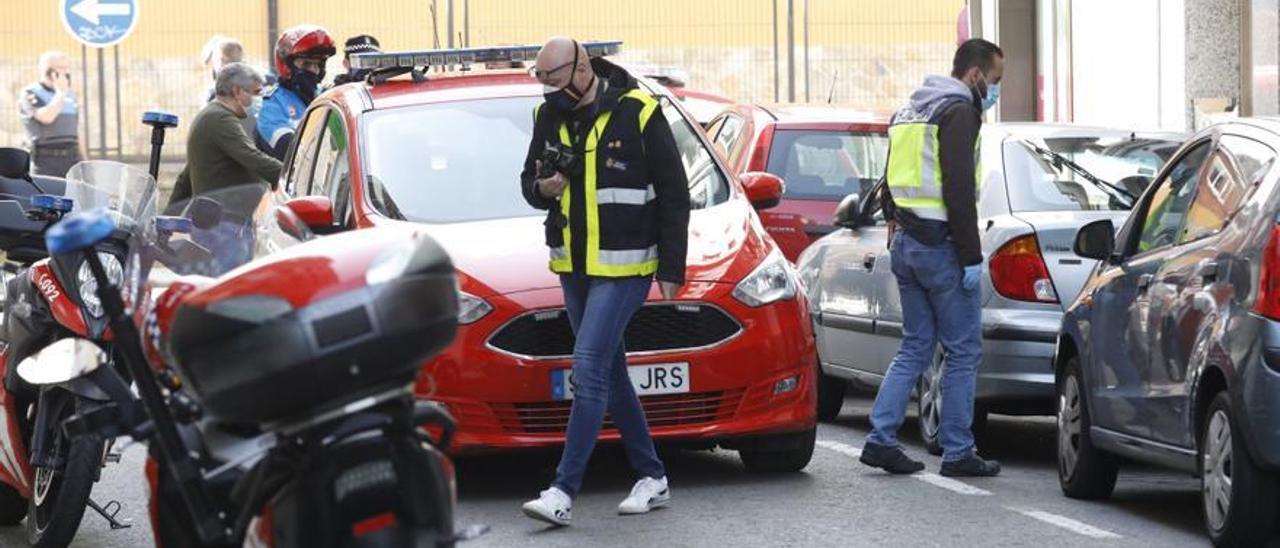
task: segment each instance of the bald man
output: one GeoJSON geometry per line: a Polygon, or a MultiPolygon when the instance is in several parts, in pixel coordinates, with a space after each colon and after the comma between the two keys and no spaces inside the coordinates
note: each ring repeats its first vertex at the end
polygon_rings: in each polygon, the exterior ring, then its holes
{"type": "Polygon", "coordinates": [[[85,147],[78,134],[79,120],[79,108],[71,83],[71,62],[64,53],[56,51],[47,51],[40,56],[38,61],[39,81],[27,87],[21,92],[19,110],[36,173],[63,178],[71,166],[87,157],[85,147]]]}
{"type": "Polygon", "coordinates": [[[670,127],[656,98],[638,87],[637,81],[623,69],[601,58],[590,59],[586,50],[571,38],[557,37],[547,42],[539,53],[534,74],[544,87],[544,102],[536,108],[533,134],[521,178],[524,197],[532,206],[548,211],[545,236],[550,250],[550,269],[559,275],[567,312],[576,337],[570,381],[573,400],[564,448],[553,485],[522,507],[527,516],[558,526],[570,524],[572,501],[579,490],[607,410],[620,433],[630,462],[639,477],[629,496],[617,507],[620,514],[642,514],[668,503],[670,496],[664,465],[656,454],[642,408],[628,373],[623,332],[631,317],[645,301],[656,276],[662,299],[676,299],[684,282],[690,204],[687,177],[670,127]]]}

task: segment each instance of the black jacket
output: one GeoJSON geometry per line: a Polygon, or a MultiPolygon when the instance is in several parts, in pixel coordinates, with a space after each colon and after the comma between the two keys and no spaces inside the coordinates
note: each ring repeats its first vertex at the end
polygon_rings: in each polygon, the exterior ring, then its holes
{"type": "Polygon", "coordinates": [[[521,176],[523,196],[534,208],[548,210],[546,225],[547,246],[556,247],[564,244],[562,228],[568,223],[573,271],[585,273],[586,241],[586,219],[584,170],[569,174],[570,213],[568,220],[562,215],[559,201],[544,198],[535,188],[536,161],[541,158],[546,143],[560,143],[559,128],[566,122],[579,160],[584,165],[588,136],[600,116],[610,112],[610,119],[602,134],[596,136],[596,188],[612,187],[641,188],[652,184],[654,199],[641,206],[597,205],[600,228],[599,240],[601,249],[631,249],[658,246],[657,279],[682,284],[685,273],[690,202],[687,178],[681,156],[661,106],[654,108],[642,132],[639,122],[642,103],[623,96],[639,87],[637,81],[623,69],[603,59],[592,59],[592,66],[600,79],[600,89],[595,103],[572,113],[562,114],[544,104],[536,111],[533,133],[521,176]]]}
{"type": "Polygon", "coordinates": [[[975,177],[975,148],[982,123],[980,106],[977,97],[970,103],[960,102],[950,107],[941,115],[938,134],[940,148],[939,157],[942,169],[943,197],[947,212],[949,229],[961,266],[980,264],[983,260],[978,223],[976,196],[977,183],[975,177]]]}

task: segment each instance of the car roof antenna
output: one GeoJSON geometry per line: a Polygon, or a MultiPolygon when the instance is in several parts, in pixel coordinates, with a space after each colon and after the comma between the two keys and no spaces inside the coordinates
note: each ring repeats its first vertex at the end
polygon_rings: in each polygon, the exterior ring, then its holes
{"type": "Polygon", "coordinates": [[[829,92],[827,103],[830,104],[834,101],[834,95],[836,87],[839,77],[839,69],[836,69],[835,73],[834,73],[829,92]]]}

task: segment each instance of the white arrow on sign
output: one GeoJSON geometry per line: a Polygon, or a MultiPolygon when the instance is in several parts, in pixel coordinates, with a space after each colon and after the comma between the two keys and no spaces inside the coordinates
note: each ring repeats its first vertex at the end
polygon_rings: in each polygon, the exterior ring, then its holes
{"type": "Polygon", "coordinates": [[[99,25],[101,16],[128,16],[131,12],[131,5],[127,3],[102,3],[98,0],[83,0],[70,8],[71,12],[95,25],[99,25]]]}

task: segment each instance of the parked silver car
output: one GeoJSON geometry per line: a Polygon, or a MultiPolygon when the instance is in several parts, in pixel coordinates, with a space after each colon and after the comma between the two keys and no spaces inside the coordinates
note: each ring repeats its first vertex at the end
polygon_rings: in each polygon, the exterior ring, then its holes
{"type": "MultiPolygon", "coordinates": [[[[983,361],[978,372],[975,431],[982,429],[987,413],[1048,415],[1055,413],[1052,356],[1064,308],[1075,297],[1094,265],[1071,252],[1077,228],[1093,220],[1112,219],[1118,224],[1183,139],[1177,134],[1137,134],[1128,131],[1048,124],[999,124],[985,126],[980,137],[979,226],[987,269],[983,279],[983,361]]],[[[902,335],[902,309],[888,254],[888,229],[880,211],[881,184],[864,199],[850,195],[837,213],[836,225],[843,227],[810,246],[796,262],[811,303],[823,374],[820,383],[819,417],[828,421],[838,415],[848,381],[870,388],[878,386],[898,349],[902,335]]],[[[930,451],[938,453],[941,350],[934,366],[923,375],[918,388],[919,427],[930,451]]]]}

